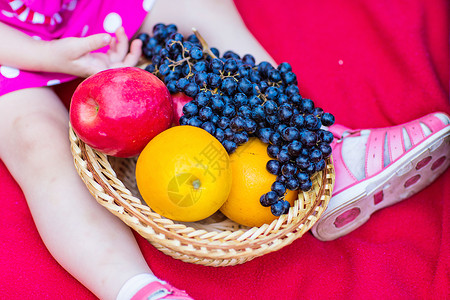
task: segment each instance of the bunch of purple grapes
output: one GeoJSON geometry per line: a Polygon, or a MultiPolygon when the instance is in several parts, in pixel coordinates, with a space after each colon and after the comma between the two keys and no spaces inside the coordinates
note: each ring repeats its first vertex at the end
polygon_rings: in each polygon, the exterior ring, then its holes
{"type": "Polygon", "coordinates": [[[229,154],[233,153],[239,145],[244,144],[254,135],[267,145],[267,153],[272,159],[266,165],[267,171],[277,176],[269,192],[261,196],[260,201],[263,206],[270,207],[273,215],[278,216],[288,212],[290,205],[284,198],[287,190],[297,190],[308,191],[312,186],[311,175],[326,168],[326,159],[331,155],[333,136],[324,126],[331,126],[335,120],[333,115],[316,106],[311,99],[304,98],[300,95],[296,76],[289,63],[284,62],[276,67],[267,62],[256,63],[254,57],[249,54],[241,56],[232,51],[226,51],[221,55],[218,49],[208,46],[198,34],[193,34],[186,37],[178,32],[176,25],[156,24],[151,35],[144,33],[137,37],[143,41],[143,54],[150,63],[144,68],[162,79],[172,94],[181,92],[194,99],[183,106],[183,114],[179,121],[180,125],[189,125],[199,127],[210,133],[222,144],[229,154]]]}

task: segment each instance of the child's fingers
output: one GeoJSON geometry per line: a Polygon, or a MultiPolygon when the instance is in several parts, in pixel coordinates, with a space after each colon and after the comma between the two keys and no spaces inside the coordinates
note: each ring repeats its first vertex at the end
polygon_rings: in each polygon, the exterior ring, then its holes
{"type": "Polygon", "coordinates": [[[129,66],[136,66],[141,56],[142,52],[141,47],[142,49],[142,41],[138,39],[135,40],[134,39],[130,46],[130,51],[125,57],[123,61],[124,65],[129,66]]]}
{"type": "Polygon", "coordinates": [[[113,52],[111,52],[111,55],[113,55],[112,59],[114,59],[118,61],[122,60],[127,54],[128,52],[128,46],[129,42],[128,38],[125,33],[125,31],[123,27],[119,27],[116,31],[115,33],[117,42],[116,41],[116,46],[113,52]]]}
{"type": "Polygon", "coordinates": [[[112,38],[109,34],[97,34],[89,36],[83,38],[78,39],[81,41],[79,47],[80,51],[84,54],[101,48],[106,46],[111,43],[110,42],[112,38]]]}
{"type": "Polygon", "coordinates": [[[117,50],[117,39],[114,37],[112,37],[110,42],[109,45],[110,49],[109,47],[108,53],[115,53],[117,50]]]}

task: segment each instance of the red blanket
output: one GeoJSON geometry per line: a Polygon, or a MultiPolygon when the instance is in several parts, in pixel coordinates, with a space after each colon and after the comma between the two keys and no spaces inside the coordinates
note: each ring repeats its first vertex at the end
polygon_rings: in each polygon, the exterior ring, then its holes
{"type": "MultiPolygon", "coordinates": [[[[376,127],[399,124],[435,111],[450,112],[449,95],[449,2],[444,0],[423,0],[401,1],[377,0],[353,1],[328,0],[318,1],[253,1],[235,0],[248,27],[278,62],[289,61],[298,75],[301,93],[335,115],[338,123],[357,128],[376,127]]],[[[239,266],[216,268],[184,263],[162,254],[138,235],[137,238],[150,266],[158,276],[186,290],[196,299],[259,299],[344,298],[378,299],[383,298],[449,298],[450,272],[450,170],[446,171],[442,176],[426,189],[409,199],[374,214],[366,224],[348,235],[331,242],[319,242],[309,233],[283,249],[239,266]]],[[[91,299],[95,297],[57,264],[47,251],[36,230],[22,193],[4,166],[0,163],[1,228],[0,299],[91,299]]]]}

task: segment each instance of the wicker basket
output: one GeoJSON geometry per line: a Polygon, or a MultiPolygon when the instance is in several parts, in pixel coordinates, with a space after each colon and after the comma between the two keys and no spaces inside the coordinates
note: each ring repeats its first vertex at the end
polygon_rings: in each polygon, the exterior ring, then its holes
{"type": "Polygon", "coordinates": [[[80,140],[70,127],[71,149],[77,171],[91,193],[99,203],[144,237],[155,247],[166,254],[186,262],[210,266],[227,266],[241,264],[252,259],[277,250],[291,243],[308,231],[326,209],[330,199],[335,180],[334,169],[330,158],[325,169],[314,176],[312,189],[307,192],[299,193],[298,199],[287,215],[283,215],[271,223],[258,227],[249,228],[240,225],[228,219],[219,212],[202,221],[190,223],[177,222],[163,217],[151,210],[141,199],[137,188],[134,174],[136,162],[136,158],[122,159],[108,156],[91,148],[80,140]]]}

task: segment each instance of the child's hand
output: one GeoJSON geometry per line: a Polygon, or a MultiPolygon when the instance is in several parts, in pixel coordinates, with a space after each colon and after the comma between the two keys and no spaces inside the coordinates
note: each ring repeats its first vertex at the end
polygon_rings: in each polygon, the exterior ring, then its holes
{"type": "Polygon", "coordinates": [[[52,41],[51,51],[56,51],[61,61],[55,60],[55,65],[58,64],[57,68],[62,69],[61,72],[82,77],[87,77],[100,71],[112,68],[134,66],[137,64],[141,54],[142,41],[138,39],[134,40],[129,47],[129,41],[122,26],[116,32],[116,38],[111,37],[109,34],[99,34],[93,35],[83,38],[68,38],[52,41]],[[107,53],[92,53],[92,51],[99,49],[108,45],[111,46],[107,53]]]}

